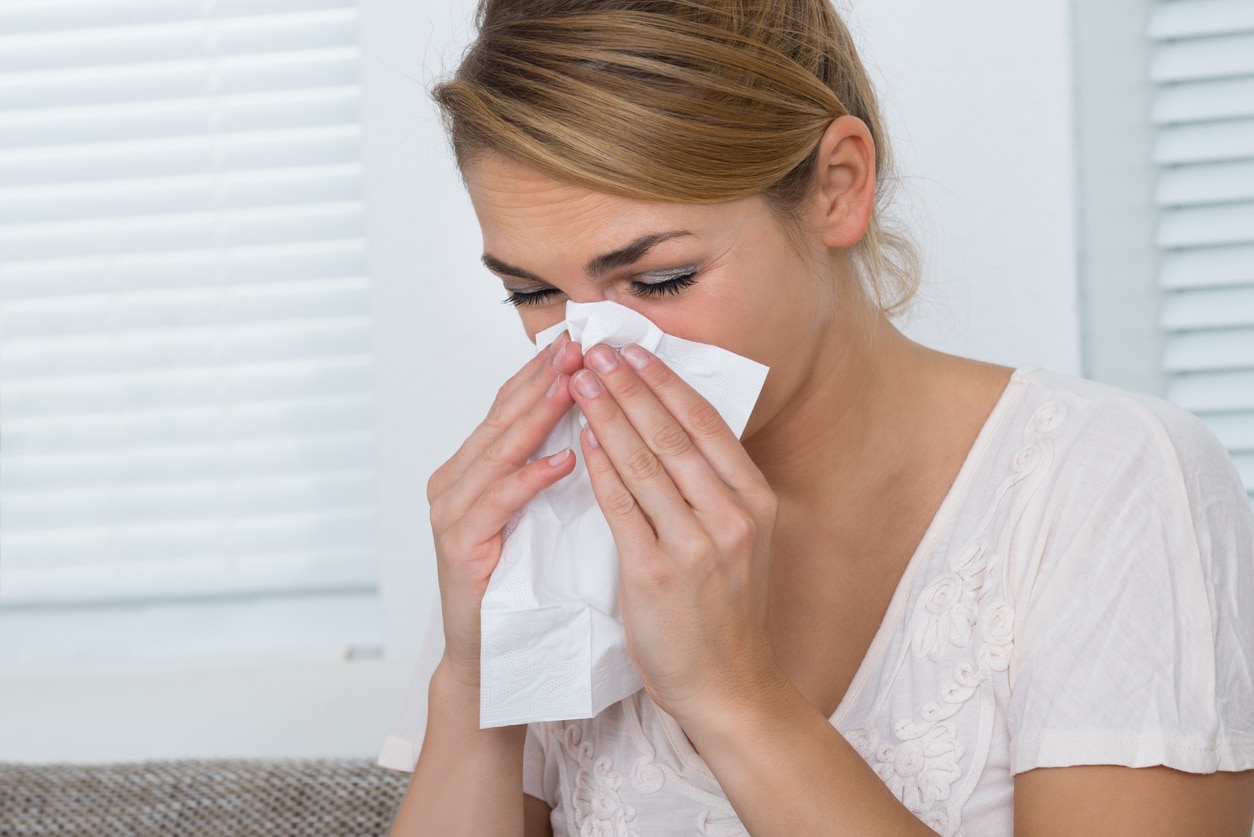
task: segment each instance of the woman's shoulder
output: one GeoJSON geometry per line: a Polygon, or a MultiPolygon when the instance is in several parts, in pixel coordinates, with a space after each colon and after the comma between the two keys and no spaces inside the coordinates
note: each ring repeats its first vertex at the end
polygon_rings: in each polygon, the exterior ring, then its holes
{"type": "Polygon", "coordinates": [[[1057,451],[1035,494],[1018,508],[1016,550],[1006,558],[1007,595],[1015,609],[1013,697],[1009,704],[1013,770],[1081,763],[1132,764],[1139,758],[1193,772],[1249,768],[1254,751],[1247,734],[1252,714],[1243,702],[1250,684],[1248,648],[1254,647],[1254,623],[1235,606],[1254,592],[1248,567],[1254,558],[1254,512],[1230,456],[1204,422],[1176,405],[1094,382],[1038,370],[1022,370],[1014,377],[1025,409],[1049,409],[1056,418],[1057,451]],[[1158,729],[1143,729],[1135,722],[1147,704],[1165,714],[1158,729]],[[1212,675],[1217,669],[1232,673],[1220,683],[1212,675]]]}
{"type": "Polygon", "coordinates": [[[1133,470],[1166,469],[1191,485],[1215,488],[1217,475],[1233,489],[1240,485],[1232,459],[1213,431],[1198,417],[1179,406],[1162,399],[1126,391],[1107,384],[1036,368],[1015,370],[1007,394],[1016,401],[1016,413],[1032,430],[1046,430],[1059,446],[1075,449],[1067,459],[1070,466],[1105,470],[1122,465],[1133,470]]]}
{"type": "Polygon", "coordinates": [[[1109,590],[1129,591],[1129,575],[1143,579],[1145,585],[1190,590],[1204,594],[1237,583],[1254,555],[1254,510],[1233,460],[1212,431],[1194,415],[1163,400],[1130,393],[1100,383],[1038,369],[1016,370],[960,485],[933,559],[947,566],[951,555],[968,555],[972,542],[1001,557],[1007,598],[1025,607],[1042,599],[1060,597],[1080,603],[1109,590]]]}
{"type": "Polygon", "coordinates": [[[1254,579],[1246,569],[1254,557],[1254,515],[1227,453],[1202,422],[1176,406],[1085,380],[1032,368],[1014,372],[957,484],[908,569],[874,645],[835,721],[888,784],[915,800],[912,810],[956,827],[957,810],[964,829],[1002,833],[1015,773],[1039,767],[1092,763],[1138,766],[1150,762],[1198,772],[1249,767],[1254,747],[1242,731],[1250,728],[1248,648],[1254,647],[1254,623],[1234,609],[1254,591],[1254,579]],[[1147,705],[1166,714],[1161,725],[1142,729],[1147,705]],[[921,769],[917,768],[915,741],[926,747],[921,769]],[[1208,674],[1218,669],[1232,672],[1221,684],[1208,674]]]}
{"type": "Polygon", "coordinates": [[[1010,385],[1023,391],[1025,403],[1037,405],[1052,402],[1064,404],[1075,418],[1094,423],[1117,423],[1126,428],[1138,426],[1159,426],[1172,431],[1181,431],[1186,434],[1204,429],[1204,425],[1188,411],[1163,399],[1133,392],[1090,379],[1054,372],[1038,367],[1025,367],[1014,370],[1010,385]]]}

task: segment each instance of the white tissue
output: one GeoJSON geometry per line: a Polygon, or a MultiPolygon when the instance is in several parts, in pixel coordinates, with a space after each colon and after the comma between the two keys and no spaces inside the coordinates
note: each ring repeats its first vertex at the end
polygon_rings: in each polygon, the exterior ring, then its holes
{"type": "MultiPolygon", "coordinates": [[[[640,689],[642,684],[628,653],[618,605],[619,575],[618,556],[608,524],[597,505],[578,444],[583,415],[572,407],[532,457],[537,459],[571,447],[578,457],[574,472],[527,504],[507,526],[500,562],[492,575],[482,603],[481,688],[481,727],[589,718],[640,689]]],[[[635,343],[651,351],[709,401],[738,436],[742,433],[767,375],[767,367],[720,348],[666,335],[645,317],[628,308],[609,301],[585,304],[567,303],[566,321],[537,335],[537,347],[546,347],[565,329],[586,349],[601,342],[616,347],[635,343]]]]}

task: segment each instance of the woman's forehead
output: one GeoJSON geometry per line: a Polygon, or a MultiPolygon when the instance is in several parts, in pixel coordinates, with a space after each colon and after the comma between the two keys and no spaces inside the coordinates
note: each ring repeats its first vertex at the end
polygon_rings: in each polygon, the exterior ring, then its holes
{"type": "Polygon", "coordinates": [[[537,170],[493,153],[477,159],[465,172],[471,198],[486,240],[522,238],[532,240],[548,236],[556,236],[564,239],[587,238],[599,247],[664,231],[684,230],[694,236],[701,236],[726,227],[733,219],[739,224],[761,199],[742,199],[719,204],[687,204],[642,200],[595,191],[579,185],[559,181],[537,170]]]}

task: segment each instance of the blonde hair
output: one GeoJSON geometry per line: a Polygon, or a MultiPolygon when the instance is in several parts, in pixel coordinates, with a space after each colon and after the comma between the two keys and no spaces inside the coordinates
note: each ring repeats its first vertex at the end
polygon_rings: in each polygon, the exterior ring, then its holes
{"type": "Polygon", "coordinates": [[[759,194],[790,221],[813,185],[815,159],[819,141],[832,119],[854,115],[867,125],[876,145],[877,206],[865,235],[849,252],[873,299],[888,314],[901,309],[917,288],[917,256],[908,240],[882,223],[892,172],[890,150],[875,94],[846,26],[827,0],[479,0],[478,34],[453,77],[433,88],[461,169],[485,151],[495,152],[558,179],[596,191],[639,199],[683,203],[715,203],[759,194]]]}

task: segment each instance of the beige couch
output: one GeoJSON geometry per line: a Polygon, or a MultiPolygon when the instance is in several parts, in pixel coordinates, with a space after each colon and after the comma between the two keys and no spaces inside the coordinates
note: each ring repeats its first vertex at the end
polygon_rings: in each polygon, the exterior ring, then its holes
{"type": "Polygon", "coordinates": [[[366,760],[292,760],[280,761],[186,760],[84,766],[0,763],[0,837],[31,837],[49,835],[79,835],[95,837],[288,837],[373,837],[386,835],[409,776],[381,768],[366,760]]]}

